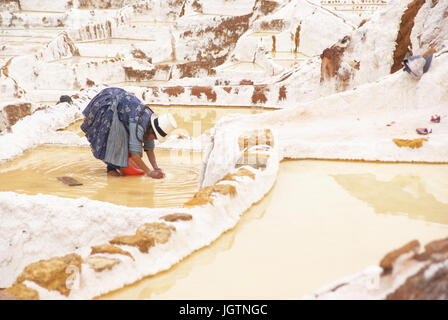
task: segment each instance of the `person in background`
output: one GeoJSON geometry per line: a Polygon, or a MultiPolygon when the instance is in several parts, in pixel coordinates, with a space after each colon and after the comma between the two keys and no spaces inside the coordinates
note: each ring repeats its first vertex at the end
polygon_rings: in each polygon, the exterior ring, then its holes
{"type": "Polygon", "coordinates": [[[422,55],[417,55],[411,56],[403,60],[403,64],[404,66],[403,70],[409,73],[415,80],[420,80],[423,74],[427,72],[430,66],[432,61],[433,55],[436,51],[431,49],[422,55]]]}
{"type": "Polygon", "coordinates": [[[67,103],[72,104],[73,102],[70,96],[66,95],[61,95],[58,103],[67,102],[67,103]]]}
{"type": "Polygon", "coordinates": [[[158,166],[154,152],[154,140],[163,141],[178,126],[171,114],[165,114],[158,117],[150,108],[145,106],[138,98],[123,89],[111,87],[102,90],[91,100],[83,112],[85,119],[81,126],[81,128],[89,142],[94,156],[107,164],[107,176],[121,176],[120,169],[129,167],[129,157],[148,176],[157,179],[163,178],[165,174],[158,166]],[[142,146],[153,169],[151,171],[142,160],[142,146]]]}

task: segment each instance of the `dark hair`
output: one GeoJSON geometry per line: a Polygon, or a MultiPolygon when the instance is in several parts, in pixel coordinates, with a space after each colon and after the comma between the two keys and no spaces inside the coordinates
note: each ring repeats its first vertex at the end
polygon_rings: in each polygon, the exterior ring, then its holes
{"type": "Polygon", "coordinates": [[[66,95],[62,95],[61,97],[60,95],[59,103],[66,102],[70,104],[72,104],[72,100],[70,96],[66,95]]]}
{"type": "Polygon", "coordinates": [[[149,122],[148,125],[146,132],[147,135],[148,133],[148,135],[152,133],[156,134],[155,133],[155,132],[152,126],[151,122],[149,122]]]}

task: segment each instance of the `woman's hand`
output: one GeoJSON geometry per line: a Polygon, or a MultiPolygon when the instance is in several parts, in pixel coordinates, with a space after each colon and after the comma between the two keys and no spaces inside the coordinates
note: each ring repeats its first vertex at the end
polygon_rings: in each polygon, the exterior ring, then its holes
{"type": "Polygon", "coordinates": [[[157,179],[161,179],[165,177],[165,175],[160,169],[158,170],[154,170],[150,172],[149,176],[152,178],[157,179]]]}
{"type": "Polygon", "coordinates": [[[158,171],[162,173],[164,178],[166,176],[162,169],[157,167],[158,168],[153,169],[156,171],[158,171]]]}

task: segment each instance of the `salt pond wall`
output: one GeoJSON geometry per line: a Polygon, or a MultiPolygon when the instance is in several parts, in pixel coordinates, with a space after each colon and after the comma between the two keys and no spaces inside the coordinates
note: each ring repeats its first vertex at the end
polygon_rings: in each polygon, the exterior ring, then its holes
{"type": "MultiPolygon", "coordinates": [[[[275,182],[279,161],[284,158],[361,159],[365,160],[447,162],[448,128],[438,125],[420,149],[403,148],[393,143],[395,138],[416,139],[415,128],[428,124],[429,115],[446,111],[448,98],[446,88],[448,69],[446,2],[427,2],[413,15],[414,26],[408,36],[414,53],[422,53],[429,49],[436,51],[429,71],[418,82],[402,71],[391,74],[397,44],[397,40],[408,5],[415,1],[392,1],[390,6],[356,29],[341,17],[324,13],[321,8],[305,3],[302,12],[298,2],[274,1],[256,1],[242,8],[244,13],[236,17],[195,17],[190,14],[212,13],[213,6],[201,1],[169,2],[141,1],[118,10],[88,16],[77,25],[80,10],[58,13],[45,20],[51,25],[65,29],[36,53],[10,58],[3,66],[0,81],[1,92],[14,103],[1,107],[4,132],[0,137],[0,160],[11,159],[25,150],[43,143],[83,144],[74,134],[61,134],[56,130],[80,118],[82,109],[101,88],[102,83],[154,79],[171,80],[165,85],[127,88],[147,103],[267,106],[285,109],[254,116],[228,116],[218,123],[208,141],[198,193],[181,209],[134,209],[83,199],[71,200],[48,196],[29,196],[1,192],[2,235],[0,265],[3,271],[0,287],[8,286],[13,294],[44,298],[90,298],[170,267],[195,250],[207,245],[225,231],[234,226],[243,212],[266,194],[275,182]],[[152,14],[156,12],[166,20],[179,22],[177,27],[168,26],[161,34],[169,40],[160,53],[165,59],[152,58],[158,52],[149,46],[146,50],[110,48],[117,55],[100,61],[75,63],[66,67],[60,60],[80,57],[90,49],[81,42],[87,40],[102,40],[129,32],[131,19],[139,14],[152,14]],[[248,41],[248,56],[244,51],[245,33],[267,28],[283,34],[275,41],[275,48],[304,48],[313,57],[286,71],[269,58],[274,42],[248,41]],[[40,109],[29,102],[34,93],[48,87],[75,90],[73,106],[65,103],[40,109]],[[265,67],[261,73],[232,74],[213,67],[246,61],[255,53],[256,61],[265,67]],[[308,33],[316,17],[327,19],[343,35],[325,41],[308,33]],[[104,262],[111,268],[98,271],[93,247],[105,245],[117,245],[104,262]],[[259,148],[252,155],[265,152],[264,166],[239,166],[240,159],[252,151],[249,147],[259,148]],[[58,286],[68,279],[64,267],[77,266],[80,285],[67,290],[58,286]],[[300,21],[293,15],[280,23],[280,12],[290,9],[303,14],[300,21]],[[32,276],[35,270],[50,273],[46,284],[32,276]],[[191,220],[164,220],[167,214],[189,215],[191,220]],[[40,269],[50,260],[49,265],[64,263],[62,270],[40,269]],[[222,29],[228,25],[234,27],[228,36],[222,29]],[[198,25],[188,30],[189,22],[194,22],[198,25]],[[220,46],[212,46],[216,37],[220,46]],[[12,123],[28,113],[22,120],[12,123]],[[160,232],[164,237],[153,236],[160,232]]],[[[2,12],[2,24],[9,26],[38,25],[45,16],[2,12]]],[[[87,6],[119,6],[118,2],[82,2],[87,6]]],[[[217,1],[226,13],[235,1],[217,1]]]]}

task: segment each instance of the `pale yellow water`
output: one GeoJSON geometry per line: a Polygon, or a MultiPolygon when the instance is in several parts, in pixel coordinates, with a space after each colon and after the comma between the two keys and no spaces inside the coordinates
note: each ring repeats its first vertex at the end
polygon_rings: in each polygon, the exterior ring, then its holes
{"type": "MultiPolygon", "coordinates": [[[[26,152],[21,156],[11,161],[0,163],[0,191],[12,191],[32,195],[40,193],[70,198],[86,197],[90,199],[103,201],[133,207],[171,207],[182,206],[197,190],[197,183],[203,154],[197,153],[183,152],[179,154],[177,152],[172,155],[170,151],[156,150],[156,156],[159,167],[163,169],[166,174],[166,178],[158,180],[143,176],[110,177],[106,176],[106,165],[101,161],[94,158],[89,147],[69,147],[41,146],[26,152]],[[59,181],[56,177],[70,176],[84,184],[81,186],[68,186],[59,181]]],[[[145,155],[144,161],[149,165],[145,155]]]]}
{"type": "Polygon", "coordinates": [[[101,44],[126,45],[130,45],[136,43],[140,43],[153,42],[156,40],[152,39],[143,39],[123,38],[107,38],[109,39],[96,40],[92,40],[76,42],[79,44],[101,44]]]}
{"type": "Polygon", "coordinates": [[[209,246],[194,253],[169,270],[148,278],[102,297],[104,299],[293,299],[298,298],[342,277],[356,273],[371,265],[377,265],[385,254],[413,239],[418,239],[424,244],[431,240],[448,236],[448,165],[399,164],[324,161],[285,161],[281,163],[277,182],[269,194],[261,201],[245,213],[235,228],[225,233],[209,246]]]}
{"type": "Polygon", "coordinates": [[[112,87],[119,87],[134,86],[141,87],[158,86],[162,86],[164,85],[169,81],[165,80],[151,80],[147,81],[128,81],[116,83],[109,83],[108,85],[112,87]]]}
{"type": "Polygon", "coordinates": [[[100,63],[104,61],[111,61],[113,58],[105,56],[73,56],[71,57],[55,60],[50,61],[49,63],[59,63],[69,65],[80,63],[82,63],[95,62],[100,63]]]}
{"type": "Polygon", "coordinates": [[[271,57],[273,58],[276,63],[284,67],[285,68],[292,68],[292,67],[301,63],[306,60],[308,56],[302,53],[298,52],[297,53],[293,52],[280,51],[276,51],[274,52],[270,52],[271,57]]]}
{"type": "Polygon", "coordinates": [[[299,60],[294,60],[280,59],[276,59],[275,62],[285,68],[291,68],[300,63],[302,62],[299,60]]]}
{"type": "Polygon", "coordinates": [[[52,38],[47,36],[47,37],[44,36],[40,37],[24,36],[6,35],[0,34],[0,39],[2,43],[7,42],[19,42],[24,43],[22,42],[33,43],[37,42],[42,43],[46,43],[52,40],[52,38]]]}
{"type": "Polygon", "coordinates": [[[225,67],[223,70],[242,71],[263,71],[264,69],[259,65],[255,63],[247,62],[241,62],[239,63],[225,67]]]}
{"type": "Polygon", "coordinates": [[[14,56],[28,54],[36,52],[37,50],[43,46],[43,43],[23,42],[9,42],[7,43],[2,44],[2,46],[1,51],[2,55],[7,55],[14,56]]]}
{"type": "Polygon", "coordinates": [[[247,36],[256,37],[269,37],[273,35],[277,35],[280,33],[278,32],[254,32],[250,34],[247,36]]]}
{"type": "Polygon", "coordinates": [[[141,17],[136,17],[130,22],[130,26],[136,26],[140,25],[143,26],[166,27],[172,26],[177,24],[177,22],[171,21],[149,21],[155,18],[154,17],[150,17],[140,16],[141,17]]]}
{"type": "Polygon", "coordinates": [[[276,59],[296,60],[298,60],[300,61],[308,58],[308,56],[302,53],[298,52],[297,53],[293,52],[279,51],[275,51],[277,52],[270,52],[270,55],[276,59]]]}
{"type": "Polygon", "coordinates": [[[151,109],[158,114],[171,113],[176,121],[179,128],[172,133],[175,134],[179,134],[197,137],[204,133],[209,132],[216,124],[218,120],[230,114],[256,114],[268,111],[270,109],[260,108],[228,107],[198,106],[193,108],[190,106],[170,106],[150,105],[151,109]]]}

